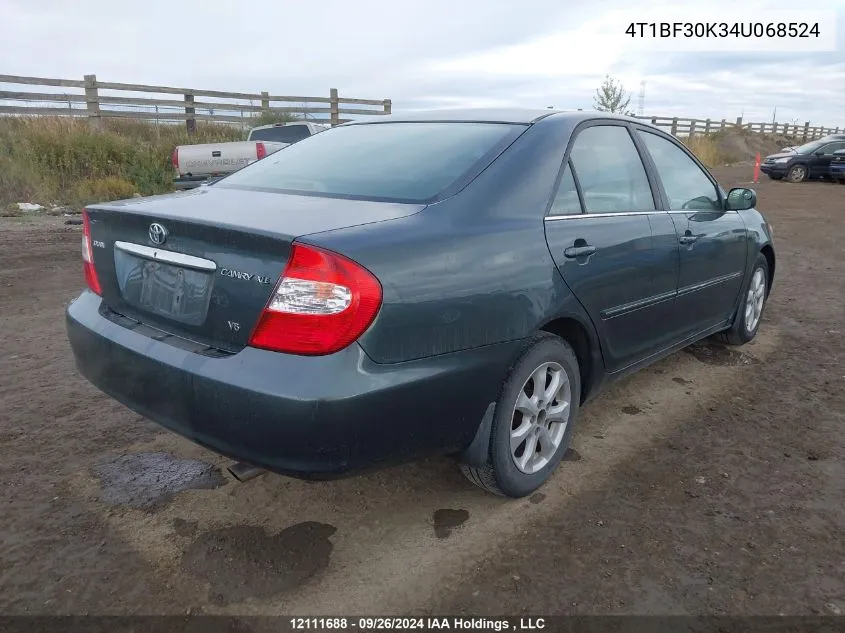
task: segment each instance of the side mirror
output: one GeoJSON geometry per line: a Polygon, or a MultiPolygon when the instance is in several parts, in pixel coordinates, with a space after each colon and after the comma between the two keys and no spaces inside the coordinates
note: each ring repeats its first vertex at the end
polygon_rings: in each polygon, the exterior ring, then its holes
{"type": "Polygon", "coordinates": [[[814,155],[819,157],[824,155],[824,152],[820,150],[815,152],[814,151],[814,155]]]}
{"type": "Polygon", "coordinates": [[[755,190],[744,188],[733,188],[728,193],[725,206],[726,210],[733,210],[740,211],[755,208],[757,203],[757,198],[755,190]]]}

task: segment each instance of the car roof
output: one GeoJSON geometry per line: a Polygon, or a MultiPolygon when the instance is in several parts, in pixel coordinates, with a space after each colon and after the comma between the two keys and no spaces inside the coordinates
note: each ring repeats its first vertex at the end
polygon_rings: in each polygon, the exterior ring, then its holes
{"type": "Polygon", "coordinates": [[[576,120],[599,117],[628,120],[628,117],[593,111],[567,111],[548,109],[509,108],[467,108],[463,109],[439,109],[411,111],[388,115],[384,115],[365,120],[352,121],[344,125],[397,122],[476,122],[530,124],[551,116],[576,120]]]}

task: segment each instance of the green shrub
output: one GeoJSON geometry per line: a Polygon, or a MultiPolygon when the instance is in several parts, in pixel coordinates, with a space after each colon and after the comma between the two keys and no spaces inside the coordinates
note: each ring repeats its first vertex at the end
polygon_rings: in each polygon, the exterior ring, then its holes
{"type": "Polygon", "coordinates": [[[256,127],[264,125],[268,125],[278,123],[284,123],[296,120],[296,117],[289,113],[267,112],[262,112],[260,116],[252,120],[250,124],[251,127],[256,127]]]}

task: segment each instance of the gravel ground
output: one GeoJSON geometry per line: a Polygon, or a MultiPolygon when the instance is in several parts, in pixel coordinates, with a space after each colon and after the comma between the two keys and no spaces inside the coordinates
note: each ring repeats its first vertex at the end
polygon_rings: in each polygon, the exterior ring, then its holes
{"type": "MultiPolygon", "coordinates": [[[[845,609],[845,372],[843,350],[845,187],[823,183],[790,184],[765,181],[757,186],[761,207],[773,223],[779,258],[776,285],[757,340],[741,350],[705,343],[681,352],[615,385],[584,409],[571,452],[551,482],[528,500],[507,501],[487,496],[466,482],[448,459],[431,460],[340,481],[309,483],[268,474],[241,484],[225,472],[227,461],[149,423],[95,390],[76,374],[65,335],[62,309],[82,287],[78,226],[67,226],[61,217],[0,218],[0,411],[0,614],[425,614],[830,614],[845,609]]],[[[725,186],[749,181],[750,167],[717,170],[725,186]]]]}

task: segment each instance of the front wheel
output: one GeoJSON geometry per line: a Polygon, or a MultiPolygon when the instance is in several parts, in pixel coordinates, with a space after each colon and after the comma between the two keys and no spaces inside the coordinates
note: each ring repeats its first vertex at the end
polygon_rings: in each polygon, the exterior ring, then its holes
{"type": "Polygon", "coordinates": [[[750,277],[744,288],[743,298],[731,328],[720,334],[722,341],[732,345],[742,345],[752,340],[758,331],[768,294],[769,267],[767,259],[763,254],[759,253],[750,277]]]}
{"type": "Polygon", "coordinates": [[[488,463],[480,468],[462,464],[461,469],[470,481],[492,493],[515,498],[522,497],[532,493],[546,482],[559,464],[570,443],[579,408],[581,388],[579,366],[573,349],[567,342],[556,336],[544,333],[534,337],[526,347],[504,383],[496,406],[489,443],[488,463]]]}
{"type": "Polygon", "coordinates": [[[794,183],[798,183],[803,181],[807,179],[808,175],[808,171],[806,166],[798,164],[790,168],[787,174],[787,178],[790,182],[794,183]]]}

